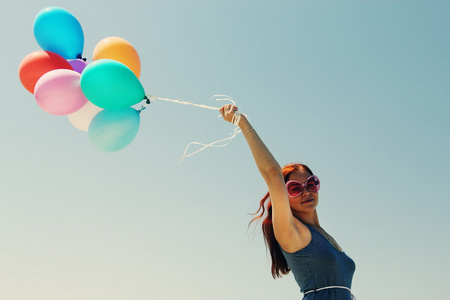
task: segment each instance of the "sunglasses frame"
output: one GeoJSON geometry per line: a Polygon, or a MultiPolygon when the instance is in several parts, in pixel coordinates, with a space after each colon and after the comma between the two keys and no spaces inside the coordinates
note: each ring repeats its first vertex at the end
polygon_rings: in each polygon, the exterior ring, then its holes
{"type": "Polygon", "coordinates": [[[315,175],[312,175],[308,177],[304,183],[302,183],[296,180],[290,180],[287,182],[286,183],[286,188],[289,196],[292,197],[298,197],[302,193],[304,188],[306,188],[309,192],[313,192],[314,193],[319,191],[320,187],[320,182],[319,178],[315,175]],[[291,183],[295,183],[299,184],[301,188],[300,192],[296,195],[292,195],[289,191],[289,184],[291,183]],[[306,185],[306,183],[312,178],[314,178],[314,181],[316,181],[319,183],[315,186],[317,186],[317,190],[315,191],[311,191],[306,185]]]}

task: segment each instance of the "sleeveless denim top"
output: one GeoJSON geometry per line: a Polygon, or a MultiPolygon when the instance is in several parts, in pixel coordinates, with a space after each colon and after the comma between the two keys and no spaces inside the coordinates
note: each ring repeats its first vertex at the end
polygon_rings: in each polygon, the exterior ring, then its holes
{"type": "MultiPolygon", "coordinates": [[[[312,240],[305,248],[293,253],[289,253],[281,249],[284,256],[293,274],[296,281],[300,288],[300,291],[304,293],[325,287],[336,286],[346,287],[350,289],[354,272],[356,267],[354,261],[343,252],[336,250],[326,238],[311,226],[307,225],[311,232],[312,240]]],[[[350,291],[342,288],[332,288],[308,293],[303,299],[308,300],[351,300],[352,296],[350,291]]]]}

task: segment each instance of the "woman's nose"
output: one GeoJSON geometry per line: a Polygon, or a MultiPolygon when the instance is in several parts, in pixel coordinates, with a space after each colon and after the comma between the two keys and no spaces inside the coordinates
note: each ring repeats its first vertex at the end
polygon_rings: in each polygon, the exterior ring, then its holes
{"type": "Polygon", "coordinates": [[[311,194],[311,192],[305,187],[303,187],[301,192],[302,196],[307,196],[311,194]]]}

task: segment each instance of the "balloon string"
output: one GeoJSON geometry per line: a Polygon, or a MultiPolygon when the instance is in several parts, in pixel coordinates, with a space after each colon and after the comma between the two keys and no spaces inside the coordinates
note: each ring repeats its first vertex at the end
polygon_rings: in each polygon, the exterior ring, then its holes
{"type": "Polygon", "coordinates": [[[181,158],[179,163],[180,163],[184,160],[182,159],[189,157],[198,153],[202,151],[208,147],[215,147],[219,148],[220,147],[224,147],[228,145],[234,137],[238,135],[241,131],[237,126],[232,133],[230,133],[231,136],[227,138],[207,144],[196,142],[192,142],[187,145],[183,154],[182,158],[181,158]],[[201,148],[189,154],[187,154],[188,148],[192,145],[197,145],[202,146],[201,148]],[[224,144],[218,145],[215,145],[219,143],[227,141],[229,141],[224,144]]]}
{"type": "MultiPolygon", "coordinates": [[[[241,131],[237,125],[238,122],[232,122],[236,126],[232,132],[230,133],[230,137],[207,144],[198,142],[192,142],[187,145],[183,154],[179,162],[180,163],[186,158],[196,154],[200,152],[209,147],[224,147],[228,145],[234,137],[238,135],[241,131]],[[202,147],[195,151],[188,154],[188,150],[191,145],[198,145],[202,147]],[[224,142],[224,144],[219,144],[224,142]]],[[[140,111],[144,110],[146,105],[150,104],[152,100],[158,100],[175,103],[186,105],[189,105],[205,109],[212,110],[220,110],[220,108],[214,107],[209,106],[201,104],[197,104],[179,99],[174,100],[172,99],[158,97],[150,95],[146,95],[145,99],[147,100],[140,110],[140,111]]],[[[235,105],[237,104],[232,98],[226,95],[215,95],[210,98],[210,100],[221,101],[228,101],[235,105]]],[[[221,118],[221,115],[217,116],[221,118]]]]}
{"type": "MultiPolygon", "coordinates": [[[[174,100],[172,99],[158,97],[150,95],[146,95],[146,96],[150,101],[153,100],[160,100],[175,103],[194,106],[201,108],[212,110],[218,110],[221,108],[213,107],[201,104],[197,104],[179,99],[174,100]]],[[[234,105],[236,104],[231,97],[224,95],[213,95],[210,100],[223,101],[229,101],[233,103],[234,105]]]]}

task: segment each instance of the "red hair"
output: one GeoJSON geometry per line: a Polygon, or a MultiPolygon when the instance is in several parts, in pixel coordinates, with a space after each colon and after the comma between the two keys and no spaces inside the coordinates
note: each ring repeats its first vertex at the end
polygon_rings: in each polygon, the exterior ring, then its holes
{"type": "MultiPolygon", "coordinates": [[[[271,271],[273,278],[282,277],[290,272],[287,262],[276,239],[275,238],[272,221],[272,203],[270,200],[270,196],[269,192],[261,199],[259,209],[252,215],[258,215],[249,222],[251,222],[264,218],[262,222],[262,230],[265,243],[270,253],[272,262],[271,271]]],[[[308,172],[312,175],[314,174],[307,165],[296,163],[292,163],[282,167],[282,172],[284,177],[284,181],[287,182],[291,174],[296,171],[303,170],[308,172]]]]}

